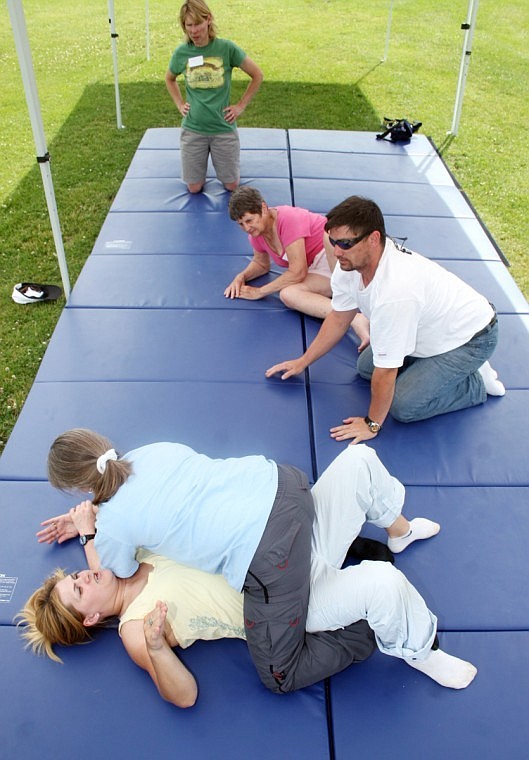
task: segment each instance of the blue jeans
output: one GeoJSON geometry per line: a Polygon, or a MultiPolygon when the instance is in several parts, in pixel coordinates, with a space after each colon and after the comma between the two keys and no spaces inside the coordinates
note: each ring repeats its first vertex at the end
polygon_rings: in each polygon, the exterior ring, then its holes
{"type": "MultiPolygon", "coordinates": [[[[393,401],[389,412],[393,418],[404,423],[420,420],[481,404],[486,400],[487,395],[483,381],[478,369],[492,355],[498,340],[498,322],[490,325],[480,334],[470,339],[466,344],[445,353],[425,358],[405,357],[404,363],[397,376],[393,401]]],[[[369,345],[358,358],[357,371],[365,380],[370,380],[374,370],[372,349],[369,345]]]]}

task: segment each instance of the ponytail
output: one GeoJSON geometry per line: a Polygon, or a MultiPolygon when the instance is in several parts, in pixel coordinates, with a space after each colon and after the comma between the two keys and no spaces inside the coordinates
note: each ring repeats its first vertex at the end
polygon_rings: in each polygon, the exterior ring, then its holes
{"type": "Polygon", "coordinates": [[[79,428],[65,432],[54,441],[48,454],[48,479],[53,486],[62,490],[77,489],[93,493],[92,501],[96,505],[109,500],[127,479],[132,471],[132,464],[126,460],[120,460],[111,443],[107,438],[91,430],[79,428]]]}

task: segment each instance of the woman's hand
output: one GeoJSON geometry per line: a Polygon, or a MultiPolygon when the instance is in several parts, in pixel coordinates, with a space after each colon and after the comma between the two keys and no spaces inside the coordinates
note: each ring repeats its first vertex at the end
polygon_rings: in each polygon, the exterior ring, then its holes
{"type": "Polygon", "coordinates": [[[239,104],[234,104],[224,108],[224,118],[226,122],[231,123],[235,122],[236,120],[242,113],[246,109],[239,104]]]}
{"type": "Polygon", "coordinates": [[[158,600],[154,609],[141,620],[132,620],[125,623],[122,629],[122,639],[129,654],[138,665],[148,671],[162,697],[166,700],[179,707],[186,708],[195,705],[198,693],[197,685],[194,678],[172,649],[168,639],[170,632],[166,619],[168,607],[165,603],[158,600]]]}
{"type": "Polygon", "coordinates": [[[165,623],[168,609],[165,602],[157,601],[154,609],[145,616],[143,628],[148,651],[156,651],[162,649],[165,643],[165,623]]]}
{"type": "Polygon", "coordinates": [[[79,535],[91,534],[96,533],[95,524],[98,508],[93,505],[91,501],[86,500],[70,510],[69,514],[75,527],[79,535]]]}
{"type": "Polygon", "coordinates": [[[245,284],[245,277],[241,273],[236,276],[224,291],[224,297],[233,299],[240,297],[241,290],[245,284]]]}
{"type": "Polygon", "coordinates": [[[53,544],[54,542],[61,543],[79,535],[78,531],[75,526],[69,513],[49,518],[41,523],[42,528],[36,535],[39,543],[53,544]]]}
{"type": "Polygon", "coordinates": [[[240,289],[238,297],[247,300],[261,300],[264,296],[261,288],[256,287],[247,285],[243,285],[240,289]]]}
{"type": "Polygon", "coordinates": [[[360,353],[370,344],[370,329],[369,320],[360,312],[355,315],[352,321],[351,325],[360,341],[358,348],[358,352],[360,353]]]}

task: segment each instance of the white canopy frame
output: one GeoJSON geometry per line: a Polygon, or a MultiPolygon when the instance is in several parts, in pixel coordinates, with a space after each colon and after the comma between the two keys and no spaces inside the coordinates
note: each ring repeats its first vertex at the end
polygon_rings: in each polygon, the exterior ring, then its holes
{"type": "Polygon", "coordinates": [[[392,18],[393,14],[394,0],[390,0],[390,4],[389,8],[387,25],[386,30],[385,43],[384,54],[380,62],[385,62],[388,58],[390,38],[391,34],[391,30],[392,18]]]}
{"type": "MultiPolygon", "coordinates": [[[[451,128],[447,134],[456,136],[458,132],[466,81],[472,48],[472,43],[479,3],[479,0],[469,0],[467,12],[467,19],[465,23],[461,24],[461,28],[465,33],[457,87],[451,128]]],[[[394,4],[394,0],[390,0],[386,32],[384,54],[381,62],[387,61],[391,34],[391,28],[394,4]]]]}
{"type": "MultiPolygon", "coordinates": [[[[45,195],[65,297],[69,297],[71,289],[62,235],[50,165],[50,155],[47,147],[31,52],[23,7],[22,0],[6,0],[13,32],[16,50],[22,77],[23,84],[37,155],[37,159],[41,172],[45,195]]],[[[125,129],[122,121],[117,48],[117,40],[119,36],[116,30],[114,0],[108,0],[108,9],[113,65],[117,129],[125,129]]],[[[149,0],[145,1],[146,42],[146,57],[150,59],[149,0]]]]}
{"type": "Polygon", "coordinates": [[[472,48],[472,44],[478,8],[479,4],[479,0],[469,0],[469,4],[467,14],[467,21],[461,27],[465,32],[462,55],[459,74],[452,124],[449,134],[456,136],[458,132],[466,81],[472,48]]]}
{"type": "MultiPolygon", "coordinates": [[[[44,189],[65,296],[69,298],[70,284],[65,255],[50,166],[50,157],[46,143],[30,47],[22,4],[22,0],[7,0],[8,7],[24,88],[44,189]]],[[[471,52],[479,0],[469,0],[467,20],[461,27],[465,32],[464,42],[451,129],[448,134],[455,136],[458,132],[464,94],[471,52]]],[[[118,35],[116,29],[114,0],[108,0],[108,10],[113,63],[117,129],[124,129],[121,111],[117,46],[118,35]]],[[[387,61],[389,50],[394,0],[390,0],[383,61],[387,61]]],[[[145,0],[146,47],[146,58],[150,59],[149,0],[145,0]]]]}
{"type": "Polygon", "coordinates": [[[44,131],[30,47],[27,34],[27,30],[21,0],[7,0],[8,9],[21,71],[23,83],[37,154],[37,161],[40,168],[52,231],[60,270],[64,293],[67,299],[70,294],[70,283],[64,248],[61,228],[57,209],[50,164],[50,157],[47,147],[44,131]]]}
{"type": "MultiPolygon", "coordinates": [[[[116,30],[116,21],[114,4],[114,0],[108,0],[108,9],[112,55],[113,62],[116,113],[117,129],[125,129],[122,121],[120,91],[119,88],[119,76],[118,61],[117,42],[119,35],[116,30]]],[[[149,0],[145,0],[145,37],[146,59],[150,61],[150,23],[149,0]]]]}
{"type": "Polygon", "coordinates": [[[114,78],[115,98],[117,129],[123,129],[124,127],[122,120],[119,84],[118,56],[117,53],[117,40],[119,36],[116,31],[114,0],[108,0],[108,9],[110,29],[111,47],[112,51],[114,78]]]}

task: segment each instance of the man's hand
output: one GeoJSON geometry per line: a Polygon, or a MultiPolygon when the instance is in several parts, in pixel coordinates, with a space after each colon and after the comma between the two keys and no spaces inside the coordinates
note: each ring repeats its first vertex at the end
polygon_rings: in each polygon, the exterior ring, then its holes
{"type": "Polygon", "coordinates": [[[363,417],[350,417],[343,420],[344,424],[330,429],[330,435],[337,441],[341,441],[349,439],[353,439],[350,443],[356,444],[376,437],[377,433],[372,432],[363,417]]]}
{"type": "Polygon", "coordinates": [[[53,544],[54,542],[61,543],[75,537],[79,534],[73,522],[69,513],[56,516],[44,521],[40,524],[44,527],[36,534],[39,543],[53,544]]]}
{"type": "Polygon", "coordinates": [[[307,366],[302,358],[299,358],[294,360],[290,360],[277,364],[265,371],[265,376],[269,378],[276,374],[282,372],[281,379],[285,380],[292,376],[300,374],[307,366]]]}
{"type": "Polygon", "coordinates": [[[158,600],[154,609],[145,616],[143,628],[146,642],[148,650],[153,651],[159,650],[165,645],[165,623],[168,609],[166,604],[158,600]]]}

